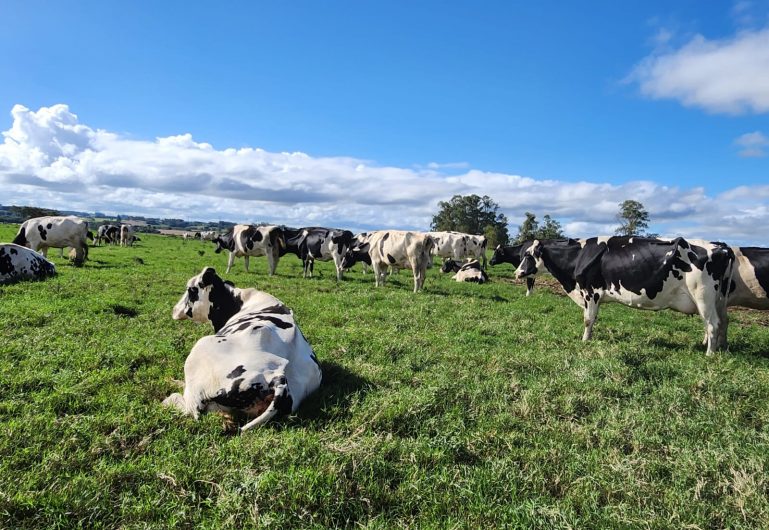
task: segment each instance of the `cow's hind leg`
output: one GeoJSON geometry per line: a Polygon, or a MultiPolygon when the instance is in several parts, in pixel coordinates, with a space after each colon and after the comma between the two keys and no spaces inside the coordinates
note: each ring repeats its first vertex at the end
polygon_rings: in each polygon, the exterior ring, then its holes
{"type": "Polygon", "coordinates": [[[226,273],[230,273],[230,271],[232,267],[234,262],[235,256],[234,252],[230,252],[228,259],[227,267],[226,269],[226,273]]]}
{"type": "Polygon", "coordinates": [[[250,256],[246,255],[244,257],[244,265],[246,273],[250,272],[249,271],[249,257],[250,256]]]}
{"type": "Polygon", "coordinates": [[[584,300],[585,298],[584,315],[584,330],[582,340],[587,341],[592,338],[592,334],[593,326],[598,317],[600,298],[597,293],[585,293],[584,300]]]}

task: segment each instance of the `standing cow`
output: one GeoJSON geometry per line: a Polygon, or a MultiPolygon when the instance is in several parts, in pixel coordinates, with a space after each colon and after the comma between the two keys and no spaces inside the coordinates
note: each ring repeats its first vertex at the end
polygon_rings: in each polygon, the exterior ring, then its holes
{"type": "Polygon", "coordinates": [[[128,224],[122,224],[120,227],[120,246],[132,246],[135,240],[135,232],[133,226],[128,224]]]}
{"type": "Polygon", "coordinates": [[[229,232],[216,237],[212,240],[217,246],[215,253],[219,253],[223,250],[229,251],[228,264],[225,272],[229,273],[236,257],[244,257],[246,273],[249,269],[249,256],[266,256],[268,261],[268,268],[270,277],[274,274],[281,255],[282,249],[285,249],[285,242],[282,229],[277,226],[267,225],[259,226],[238,224],[234,226],[229,232]]]}
{"type": "Polygon", "coordinates": [[[0,244],[0,285],[8,284],[24,280],[39,280],[56,274],[55,266],[40,254],[28,248],[15,244],[0,244]]]}
{"type": "Polygon", "coordinates": [[[735,256],[729,247],[721,243],[705,243],[695,246],[681,237],[672,241],[624,236],[620,237],[595,237],[584,240],[535,240],[525,253],[516,273],[516,278],[535,275],[546,268],[559,282],[572,300],[584,309],[584,340],[590,340],[600,304],[604,302],[618,302],[636,308],[655,310],[670,308],[686,314],[699,314],[706,324],[708,355],[726,346],[728,320],[726,309],[728,292],[732,278],[735,256]]]}
{"type": "Polygon", "coordinates": [[[295,322],[292,311],[275,297],[255,289],[239,289],[229,282],[224,282],[212,268],[204,268],[200,274],[190,279],[185,293],[173,309],[173,318],[177,320],[190,319],[199,323],[211,322],[215,333],[198,340],[187,357],[184,368],[185,378],[183,394],[173,393],[162,403],[175,407],[197,419],[201,412],[216,411],[227,413],[238,412],[254,419],[242,427],[243,431],[265,423],[277,415],[295,412],[302,401],[320,386],[322,375],[316,356],[295,322]]]}
{"type": "Polygon", "coordinates": [[[303,278],[312,277],[315,260],[324,261],[333,261],[335,266],[337,280],[343,280],[344,268],[342,264],[343,259],[348,250],[353,246],[354,236],[351,231],[317,227],[308,227],[296,229],[283,228],[285,243],[284,252],[293,252],[303,261],[303,278]]]}
{"type": "Polygon", "coordinates": [[[444,231],[442,232],[428,232],[428,235],[434,240],[435,244],[432,251],[432,255],[447,259],[451,259],[460,261],[473,259],[480,260],[482,264],[482,268],[486,269],[487,259],[485,254],[487,245],[487,237],[480,235],[473,235],[460,232],[450,231],[444,231]]]}
{"type": "Polygon", "coordinates": [[[47,252],[49,248],[72,248],[70,255],[75,265],[79,266],[83,264],[88,254],[88,227],[86,221],[74,216],[47,216],[30,219],[21,224],[13,243],[41,252],[43,256],[47,258],[47,252]]]}
{"type": "Polygon", "coordinates": [[[103,241],[111,244],[117,244],[120,239],[120,227],[114,225],[108,224],[99,226],[97,230],[97,234],[94,240],[94,245],[100,245],[103,241]]]}

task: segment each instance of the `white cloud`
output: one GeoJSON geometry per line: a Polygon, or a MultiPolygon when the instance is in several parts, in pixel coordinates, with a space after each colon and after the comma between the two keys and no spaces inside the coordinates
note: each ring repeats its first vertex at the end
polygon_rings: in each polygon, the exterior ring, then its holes
{"type": "MultiPolygon", "coordinates": [[[[687,106],[698,107],[713,113],[740,114],[769,112],[769,26],[759,30],[743,30],[730,39],[710,40],[700,35],[695,36],[680,48],[656,50],[637,65],[625,80],[638,83],[642,94],[653,99],[675,99],[687,106]]],[[[666,42],[670,40],[670,35],[665,35],[666,42]]]]}
{"type": "Polygon", "coordinates": [[[748,133],[746,133],[735,139],[734,143],[742,149],[737,153],[742,157],[762,157],[766,156],[766,149],[769,148],[769,138],[759,131],[748,133]]]}
{"type": "Polygon", "coordinates": [[[490,195],[510,219],[512,232],[522,222],[525,211],[550,215],[562,222],[568,234],[579,237],[612,232],[619,203],[626,199],[640,200],[650,212],[655,232],[768,245],[754,227],[769,224],[769,186],[738,186],[720,195],[710,197],[703,188],[680,188],[644,180],[617,184],[601,182],[568,182],[455,167],[452,163],[447,174],[440,164],[418,168],[389,167],[350,157],[315,157],[302,153],[275,153],[256,148],[219,149],[185,134],[151,140],[134,140],[81,124],[65,104],[32,111],[17,104],[12,111],[13,122],[0,145],[0,201],[4,204],[28,204],[53,208],[182,218],[192,220],[266,221],[294,225],[323,225],[360,229],[387,228],[427,229],[439,202],[458,194],[490,195]]]}

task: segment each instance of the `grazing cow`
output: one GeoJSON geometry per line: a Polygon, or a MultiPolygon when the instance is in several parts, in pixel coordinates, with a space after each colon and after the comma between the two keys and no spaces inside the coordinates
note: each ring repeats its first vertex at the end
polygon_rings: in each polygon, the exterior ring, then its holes
{"type": "Polygon", "coordinates": [[[70,256],[76,266],[82,265],[88,254],[87,236],[88,232],[87,222],[75,216],[47,216],[29,219],[21,225],[13,243],[24,246],[40,252],[47,258],[48,248],[60,248],[71,247],[70,256]]]}
{"type": "Polygon", "coordinates": [[[473,260],[464,264],[458,261],[449,259],[444,262],[441,268],[441,272],[445,273],[454,272],[453,279],[458,282],[470,282],[482,284],[488,281],[488,274],[482,269],[479,260],[473,260]]]}
{"type": "Polygon", "coordinates": [[[132,246],[135,240],[134,229],[132,225],[126,224],[122,224],[120,227],[120,246],[132,246]]]}
{"type": "Polygon", "coordinates": [[[482,261],[482,268],[486,269],[486,257],[487,237],[479,235],[472,235],[464,233],[451,231],[445,231],[443,232],[430,232],[426,233],[436,242],[431,254],[445,259],[464,260],[476,259],[482,261]]]}
{"type": "Polygon", "coordinates": [[[361,262],[364,275],[371,265],[371,259],[369,254],[370,246],[369,242],[370,234],[364,232],[354,236],[352,243],[342,260],[342,267],[347,271],[357,263],[361,262]]]}
{"type": "Polygon", "coordinates": [[[351,231],[316,227],[308,227],[297,229],[284,228],[285,246],[282,252],[293,252],[303,261],[303,278],[312,277],[315,260],[324,261],[333,261],[336,269],[337,280],[342,280],[344,269],[342,265],[343,258],[349,249],[353,246],[354,236],[351,231]]]}
{"type": "Polygon", "coordinates": [[[212,241],[219,236],[218,235],[215,231],[205,231],[201,232],[196,232],[194,237],[204,241],[212,241]]]}
{"type": "MultiPolygon", "coordinates": [[[[498,245],[495,249],[489,264],[493,266],[503,263],[510,263],[515,270],[521,263],[522,254],[531,246],[532,241],[529,240],[517,245],[509,246],[498,245]]],[[[526,281],[527,289],[526,296],[529,296],[533,291],[535,280],[533,277],[526,277],[526,281]]]]}
{"type": "Polygon", "coordinates": [[[215,253],[219,253],[223,250],[229,251],[228,264],[225,272],[229,273],[236,257],[244,257],[246,273],[249,269],[249,256],[267,256],[270,277],[274,274],[281,255],[281,251],[285,248],[285,241],[282,229],[278,226],[266,225],[260,226],[239,224],[234,226],[229,232],[216,237],[212,240],[217,246],[215,253]]]}
{"type": "Polygon", "coordinates": [[[39,280],[56,274],[55,266],[40,254],[26,247],[15,244],[0,244],[0,285],[4,285],[23,280],[39,280]]]}
{"type": "MultiPolygon", "coordinates": [[[[374,273],[376,286],[384,285],[388,266],[409,268],[413,271],[415,293],[423,287],[427,267],[432,265],[432,259],[431,252],[434,245],[433,239],[425,233],[404,231],[385,230],[372,232],[369,236],[369,255],[374,273]]],[[[355,262],[354,251],[346,253],[342,266],[346,268],[355,262]]]]}
{"type": "Polygon", "coordinates": [[[244,431],[264,423],[279,414],[286,414],[296,411],[302,401],[319,387],[322,375],[319,364],[311,347],[295,323],[292,311],[275,297],[252,288],[238,290],[232,283],[223,281],[212,268],[204,268],[200,274],[190,279],[185,293],[173,309],[173,318],[177,320],[190,319],[196,322],[212,324],[215,334],[203,337],[195,344],[187,358],[184,365],[185,381],[183,394],[173,393],[162,403],[175,407],[197,419],[201,412],[216,411],[227,413],[242,413],[254,419],[240,429],[244,431]]]}
{"type": "Polygon", "coordinates": [[[516,272],[516,278],[535,275],[545,267],[561,284],[571,299],[584,309],[584,340],[590,340],[601,302],[618,302],[633,307],[652,310],[669,308],[688,314],[699,314],[706,323],[707,353],[726,347],[728,320],[726,310],[727,298],[735,260],[734,252],[723,243],[691,244],[681,237],[671,241],[625,236],[619,237],[595,237],[584,240],[535,240],[526,251],[516,272]]]}
{"type": "Polygon", "coordinates": [[[111,244],[118,244],[120,237],[120,227],[110,224],[105,225],[98,226],[96,238],[94,240],[94,245],[100,245],[103,241],[111,244]]]}

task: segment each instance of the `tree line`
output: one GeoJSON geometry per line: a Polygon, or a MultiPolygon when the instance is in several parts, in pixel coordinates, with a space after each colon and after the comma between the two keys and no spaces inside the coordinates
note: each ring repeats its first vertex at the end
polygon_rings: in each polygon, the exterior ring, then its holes
{"type": "MultiPolygon", "coordinates": [[[[432,217],[431,230],[438,231],[455,231],[486,236],[489,242],[489,247],[493,248],[497,245],[513,244],[534,239],[554,239],[567,237],[560,222],[546,213],[540,223],[533,212],[525,212],[525,217],[514,238],[509,237],[507,216],[499,211],[499,205],[487,195],[482,196],[472,195],[455,195],[448,201],[438,202],[439,212],[432,217]]],[[[614,235],[657,237],[657,234],[647,232],[650,219],[649,214],[641,202],[633,200],[626,200],[619,204],[619,210],[616,217],[619,224],[614,235]]]]}

